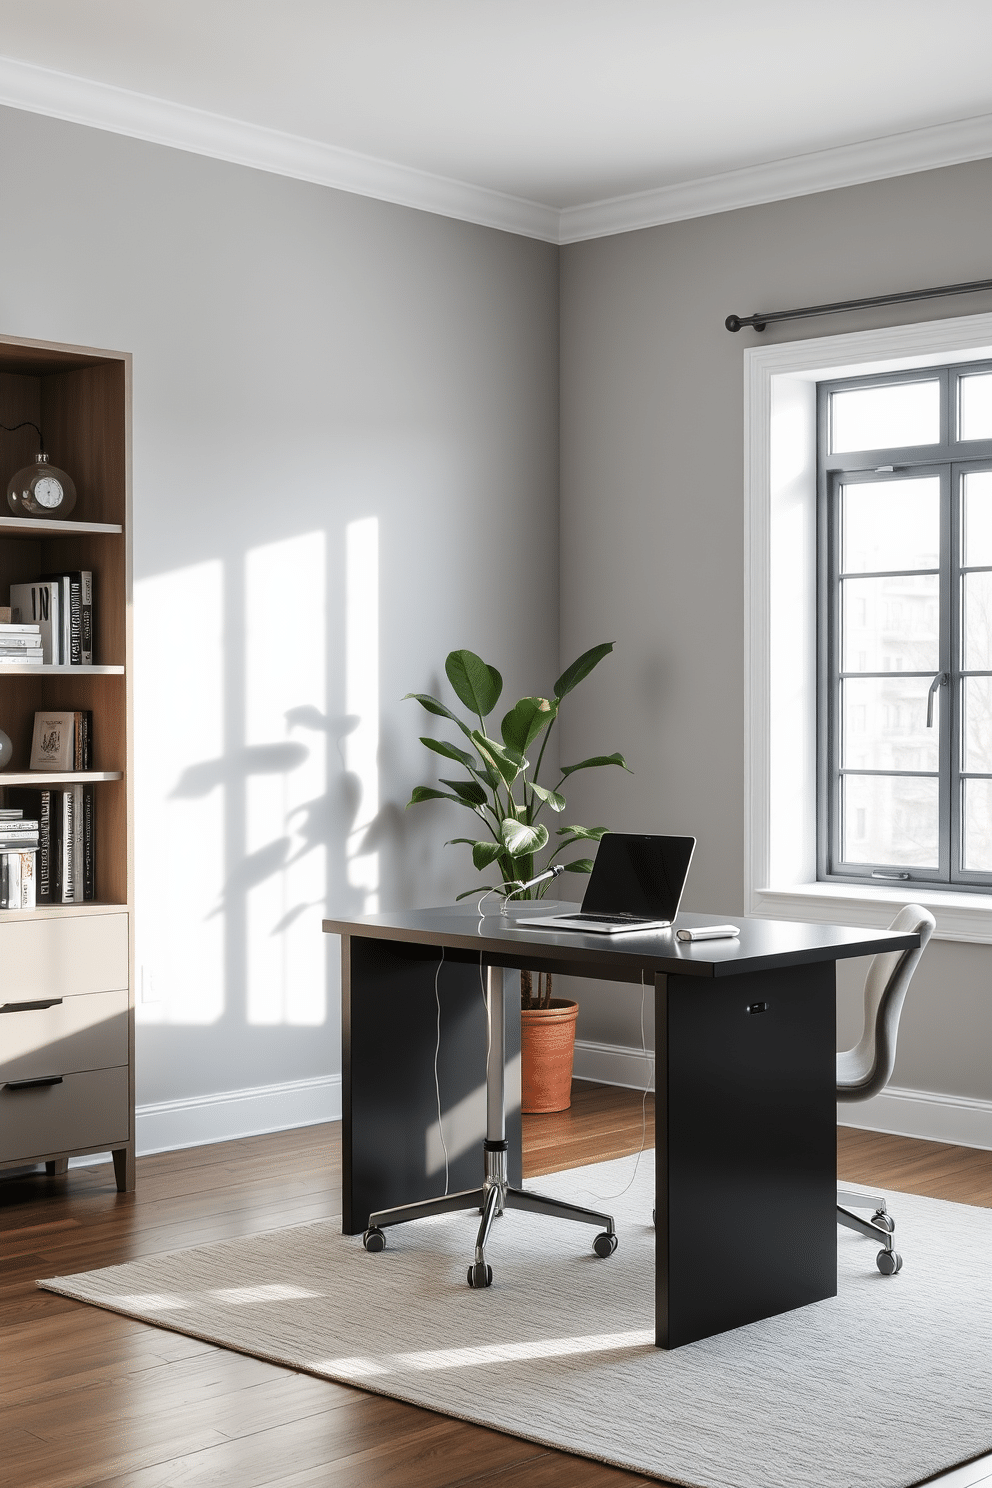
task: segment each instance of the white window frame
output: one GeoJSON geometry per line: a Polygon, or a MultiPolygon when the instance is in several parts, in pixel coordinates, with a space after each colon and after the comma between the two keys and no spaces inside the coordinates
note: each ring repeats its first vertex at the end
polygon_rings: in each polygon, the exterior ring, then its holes
{"type": "Polygon", "coordinates": [[[935,913],[938,937],[992,944],[992,896],[912,885],[911,895],[898,888],[816,881],[816,383],[823,380],[992,358],[992,315],[980,315],[755,347],[744,351],[746,716],[745,905],[747,914],[813,922],[844,922],[871,928],[887,925],[898,906],[911,897],[935,913]]]}

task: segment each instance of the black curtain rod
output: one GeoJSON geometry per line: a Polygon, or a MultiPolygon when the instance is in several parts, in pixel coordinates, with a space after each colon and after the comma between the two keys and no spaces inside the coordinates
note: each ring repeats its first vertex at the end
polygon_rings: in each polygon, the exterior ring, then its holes
{"type": "Polygon", "coordinates": [[[743,317],[732,314],[726,318],[725,325],[728,331],[735,333],[744,327],[749,326],[761,333],[769,323],[824,315],[865,308],[884,306],[912,301],[988,290],[992,289],[992,279],[972,282],[845,301],[790,310],[761,313],[743,317]]]}

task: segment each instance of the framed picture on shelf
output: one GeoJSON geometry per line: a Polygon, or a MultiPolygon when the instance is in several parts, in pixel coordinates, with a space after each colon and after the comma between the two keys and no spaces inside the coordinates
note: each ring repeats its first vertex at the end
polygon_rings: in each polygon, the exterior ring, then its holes
{"type": "Polygon", "coordinates": [[[75,715],[73,711],[40,711],[35,713],[30,765],[31,770],[55,772],[73,771],[75,764],[75,715]]]}

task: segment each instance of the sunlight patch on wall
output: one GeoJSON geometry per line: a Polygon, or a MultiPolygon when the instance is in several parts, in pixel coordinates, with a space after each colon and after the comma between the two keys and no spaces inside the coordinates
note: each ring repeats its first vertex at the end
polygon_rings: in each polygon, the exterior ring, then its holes
{"type": "Polygon", "coordinates": [[[378,744],[379,740],[379,519],[372,517],[350,522],[346,529],[346,713],[360,720],[344,742],[346,768],[355,778],[360,791],[357,814],[347,843],[348,881],[361,897],[360,912],[374,913],[379,910],[379,852],[364,850],[365,838],[379,811],[378,744]]]}
{"type": "Polygon", "coordinates": [[[221,783],[195,798],[174,794],[182,772],[224,752],[223,706],[224,696],[223,570],[220,561],[210,561],[138,581],[135,586],[135,715],[137,962],[144,972],[143,984],[155,987],[155,1001],[140,1001],[135,1012],[139,1022],[205,1025],[215,1023],[224,1013],[225,972],[223,919],[210,913],[223,895],[225,798],[221,783]]]}
{"type": "Polygon", "coordinates": [[[248,551],[245,561],[245,744],[249,767],[245,782],[245,907],[248,1023],[258,1025],[320,1025],[326,1018],[325,938],[321,932],[326,878],[326,845],[307,829],[319,816],[326,789],[326,731],[298,727],[299,718],[323,718],[326,705],[326,542],[324,532],[316,531],[248,551]]]}

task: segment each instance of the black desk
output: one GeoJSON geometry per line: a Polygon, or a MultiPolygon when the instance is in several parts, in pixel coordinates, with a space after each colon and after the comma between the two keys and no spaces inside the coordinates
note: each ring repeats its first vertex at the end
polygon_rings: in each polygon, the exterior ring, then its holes
{"type": "MultiPolygon", "coordinates": [[[[479,967],[542,970],[654,986],[656,1043],[656,1342],[672,1348],[836,1294],[835,961],[918,946],[918,935],[868,932],[845,927],[685,914],[679,926],[731,920],[742,927],[739,940],[681,943],[670,933],[610,937],[518,928],[524,916],[558,911],[548,902],[515,906],[508,918],[462,906],[323,922],[323,930],[342,936],[343,1124],[343,1231],[363,1232],[369,1213],[444,1192],[444,1172],[430,1156],[430,1133],[437,1123],[434,1066],[436,1028],[435,977],[442,1003],[439,1079],[445,1116],[457,1106],[467,1138],[450,1153],[450,1190],[475,1187],[482,1177],[482,1127],[474,1137],[472,1121],[485,1104],[485,1017],[479,967]]],[[[508,1110],[509,1182],[521,1183],[519,1113],[508,1110]]],[[[507,988],[507,1060],[519,1049],[519,999],[507,988]]]]}

